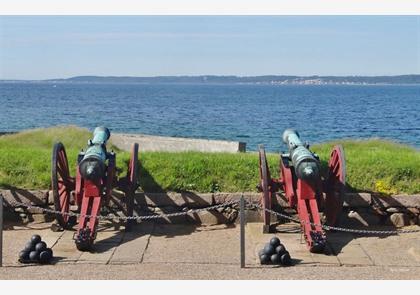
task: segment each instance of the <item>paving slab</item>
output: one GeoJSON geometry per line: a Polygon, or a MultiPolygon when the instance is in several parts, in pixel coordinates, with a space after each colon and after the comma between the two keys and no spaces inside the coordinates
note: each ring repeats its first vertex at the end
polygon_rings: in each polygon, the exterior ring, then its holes
{"type": "Polygon", "coordinates": [[[410,247],[407,252],[418,262],[420,262],[420,247],[416,246],[417,247],[410,247]]]}
{"type": "Polygon", "coordinates": [[[327,244],[331,250],[332,254],[334,254],[341,265],[351,266],[362,265],[374,265],[374,263],[367,254],[361,246],[359,242],[353,234],[349,233],[337,232],[327,233],[327,244]]]}
{"type": "Polygon", "coordinates": [[[420,267],[420,233],[409,234],[395,235],[382,238],[360,237],[357,240],[370,258],[374,261],[375,265],[388,266],[415,266],[420,267]]]}
{"type": "MultiPolygon", "coordinates": [[[[233,264],[239,264],[240,260],[239,243],[239,227],[222,225],[212,226],[198,227],[190,225],[156,225],[145,253],[143,262],[148,263],[164,262],[171,263],[233,264]]],[[[253,247],[249,240],[246,240],[246,263],[251,264],[255,264],[255,258],[253,254],[253,247]]]]}
{"type": "MultiPolygon", "coordinates": [[[[351,266],[369,266],[374,265],[374,263],[359,244],[353,243],[347,245],[338,252],[335,252],[339,254],[337,254],[337,258],[342,265],[351,266]]],[[[331,247],[337,251],[336,244],[332,243],[331,242],[331,247]]]]}
{"type": "Polygon", "coordinates": [[[105,249],[101,249],[102,248],[100,247],[95,247],[100,249],[100,252],[95,251],[89,252],[82,252],[76,263],[79,264],[106,264],[110,261],[113,254],[117,246],[117,244],[105,249]]]}
{"type": "Polygon", "coordinates": [[[73,239],[74,231],[64,231],[61,237],[57,241],[55,245],[52,248],[54,255],[56,264],[57,263],[72,262],[76,262],[80,257],[82,253],[76,249],[76,246],[73,239]]]}
{"type": "Polygon", "coordinates": [[[97,234],[94,244],[94,247],[99,245],[108,244],[116,244],[118,245],[123,239],[125,231],[121,230],[118,231],[110,229],[105,229],[107,230],[98,231],[97,234]]]}
{"type": "Polygon", "coordinates": [[[333,243],[346,245],[348,243],[355,240],[356,238],[352,233],[340,232],[327,232],[326,234],[328,243],[333,243]]]}
{"type": "Polygon", "coordinates": [[[150,238],[154,227],[154,223],[140,223],[133,228],[130,232],[126,232],[120,245],[116,249],[113,254],[109,262],[111,264],[122,264],[141,263],[143,259],[144,253],[149,243],[150,238]]]}
{"type": "Polygon", "coordinates": [[[334,251],[332,249],[331,245],[327,242],[325,253],[312,253],[310,254],[314,263],[318,265],[338,266],[342,265],[341,264],[341,263],[336,255],[334,255],[334,251]]]}
{"type": "Polygon", "coordinates": [[[65,233],[63,232],[54,232],[50,230],[46,230],[41,236],[43,241],[47,244],[47,247],[52,248],[58,241],[62,236],[65,233]]]}

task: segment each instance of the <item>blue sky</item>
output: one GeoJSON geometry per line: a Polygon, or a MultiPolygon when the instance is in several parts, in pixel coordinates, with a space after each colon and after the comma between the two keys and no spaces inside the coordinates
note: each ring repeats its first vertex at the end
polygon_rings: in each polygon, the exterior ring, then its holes
{"type": "Polygon", "coordinates": [[[420,16],[200,16],[18,16],[12,17],[0,16],[0,79],[35,79],[62,78],[80,75],[152,76],[163,75],[200,75],[205,74],[246,76],[272,74],[311,75],[375,75],[420,74],[420,16]]]}

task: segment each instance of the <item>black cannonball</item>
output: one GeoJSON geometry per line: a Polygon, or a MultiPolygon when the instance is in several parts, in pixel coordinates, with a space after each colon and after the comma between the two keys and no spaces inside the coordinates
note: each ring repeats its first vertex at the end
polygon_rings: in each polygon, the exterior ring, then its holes
{"type": "Polygon", "coordinates": [[[280,255],[276,254],[272,254],[274,255],[271,255],[270,259],[273,264],[279,264],[280,262],[280,255]]]}
{"type": "Polygon", "coordinates": [[[45,251],[49,253],[50,253],[51,259],[53,256],[53,250],[50,248],[48,248],[43,251],[45,251]]]}
{"type": "Polygon", "coordinates": [[[264,253],[269,256],[270,256],[275,253],[275,249],[272,245],[268,243],[268,244],[265,245],[263,251],[264,249],[264,253]]]}
{"type": "Polygon", "coordinates": [[[43,264],[49,263],[52,257],[51,252],[46,250],[44,251],[42,251],[39,255],[39,262],[43,264]]]}
{"type": "Polygon", "coordinates": [[[21,262],[25,262],[29,260],[29,255],[30,251],[22,250],[21,252],[20,250],[19,257],[19,261],[21,262]]]}
{"type": "Polygon", "coordinates": [[[268,264],[270,261],[270,256],[269,256],[265,254],[264,254],[259,257],[260,259],[260,263],[264,265],[264,264],[268,264]]]}
{"type": "Polygon", "coordinates": [[[275,248],[280,245],[280,239],[276,237],[274,237],[270,239],[270,244],[275,248]]]}
{"type": "Polygon", "coordinates": [[[47,248],[47,244],[44,242],[42,241],[40,242],[35,245],[35,250],[39,252],[41,252],[45,250],[47,248]]]}
{"type": "Polygon", "coordinates": [[[289,253],[289,252],[285,251],[287,252],[282,255],[281,255],[280,259],[281,263],[282,264],[286,266],[290,266],[292,263],[291,257],[289,253]]]}
{"type": "Polygon", "coordinates": [[[26,244],[24,248],[24,250],[30,252],[30,251],[34,251],[35,249],[35,244],[34,244],[30,241],[27,243],[26,244]]]}
{"type": "Polygon", "coordinates": [[[264,254],[265,254],[264,249],[260,249],[262,250],[259,250],[258,255],[259,257],[264,254]]]}
{"type": "Polygon", "coordinates": [[[34,235],[31,237],[31,242],[35,245],[40,242],[41,242],[41,238],[40,235],[36,235],[38,234],[34,235]]]}
{"type": "Polygon", "coordinates": [[[38,262],[39,258],[39,252],[37,251],[31,251],[29,254],[29,258],[31,262],[38,262]]]}
{"type": "Polygon", "coordinates": [[[277,246],[275,250],[277,254],[281,255],[280,256],[286,252],[286,249],[284,245],[282,244],[281,244],[277,246]]]}

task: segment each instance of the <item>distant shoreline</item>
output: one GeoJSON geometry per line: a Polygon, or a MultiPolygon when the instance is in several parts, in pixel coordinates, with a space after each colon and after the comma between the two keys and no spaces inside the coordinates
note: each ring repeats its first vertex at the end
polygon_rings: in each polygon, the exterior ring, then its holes
{"type": "Polygon", "coordinates": [[[420,85],[420,75],[415,74],[411,75],[379,76],[303,76],[277,75],[251,76],[217,76],[213,75],[191,76],[166,76],[144,77],[106,76],[78,76],[69,78],[61,79],[29,80],[0,80],[0,83],[18,83],[63,84],[138,84],[142,85],[161,84],[188,84],[215,85],[219,84],[224,85],[420,85]]]}
{"type": "Polygon", "coordinates": [[[420,83],[321,83],[317,84],[293,83],[230,83],[211,83],[177,82],[158,82],[152,83],[142,82],[63,82],[41,81],[7,80],[0,80],[0,84],[22,84],[55,85],[145,85],[143,86],[150,85],[199,85],[206,86],[204,85],[223,86],[289,86],[355,86],[420,86],[420,83]]]}

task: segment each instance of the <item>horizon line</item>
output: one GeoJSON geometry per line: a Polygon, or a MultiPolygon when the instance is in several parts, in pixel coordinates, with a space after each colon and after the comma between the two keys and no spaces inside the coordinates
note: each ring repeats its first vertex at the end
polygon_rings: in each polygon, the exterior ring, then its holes
{"type": "Polygon", "coordinates": [[[316,77],[388,77],[411,76],[420,76],[420,73],[416,74],[396,74],[388,75],[390,74],[368,75],[358,74],[336,75],[331,74],[327,75],[311,74],[302,75],[290,74],[272,74],[250,75],[224,74],[208,74],[190,75],[186,74],[174,75],[162,75],[140,76],[114,75],[96,75],[90,74],[86,75],[77,75],[58,78],[41,78],[35,79],[5,78],[0,78],[0,81],[38,81],[59,80],[63,80],[81,77],[89,77],[112,78],[153,78],[172,77],[176,78],[187,77],[233,77],[242,78],[263,77],[267,77],[271,76],[278,77],[297,77],[301,78],[316,77]]]}

